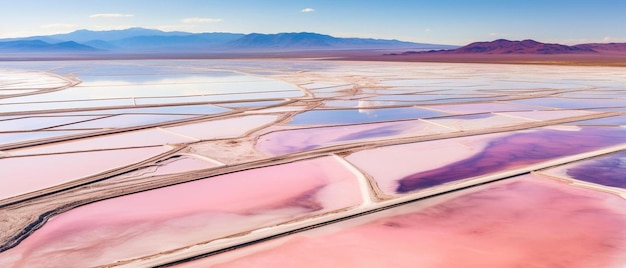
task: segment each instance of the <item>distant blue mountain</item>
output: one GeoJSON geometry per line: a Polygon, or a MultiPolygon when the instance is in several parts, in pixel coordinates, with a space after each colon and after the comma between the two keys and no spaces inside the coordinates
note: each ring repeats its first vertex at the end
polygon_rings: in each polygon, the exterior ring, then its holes
{"type": "Polygon", "coordinates": [[[59,34],[47,36],[47,37],[65,41],[73,41],[82,43],[94,40],[111,41],[141,36],[179,36],[192,35],[192,33],[180,32],[168,32],[157,30],[136,27],[123,30],[94,31],[88,30],[79,30],[65,34],[59,34]]]}
{"type": "Polygon", "coordinates": [[[192,50],[194,51],[214,48],[245,36],[243,34],[221,33],[201,33],[199,34],[193,34],[177,36],[159,36],[155,35],[149,36],[138,36],[126,38],[119,40],[110,41],[109,43],[124,50],[170,50],[174,49],[179,50],[192,50]]]}
{"type": "Polygon", "coordinates": [[[235,53],[239,51],[300,51],[323,50],[376,49],[444,49],[457,48],[452,46],[415,43],[392,40],[356,38],[339,38],[328,35],[307,32],[295,33],[262,34],[214,33],[165,32],[158,30],[139,28],[131,28],[124,30],[98,31],[80,30],[65,34],[6,39],[0,39],[0,52],[43,52],[54,51],[99,52],[150,53],[158,52],[171,53],[215,53],[224,52],[235,53]]]}
{"type": "Polygon", "coordinates": [[[226,48],[235,49],[277,50],[289,49],[287,50],[296,50],[305,49],[303,50],[318,49],[324,50],[333,49],[382,49],[403,48],[428,49],[436,47],[441,49],[446,48],[452,48],[453,46],[438,45],[406,42],[395,40],[372,39],[356,38],[340,38],[316,33],[303,32],[299,33],[260,34],[256,33],[246,35],[238,39],[225,44],[226,48]]]}
{"type": "Polygon", "coordinates": [[[53,44],[39,40],[20,40],[14,41],[0,42],[0,52],[32,52],[30,51],[39,52],[90,52],[99,51],[96,48],[71,41],[61,42],[53,44]]]}
{"type": "Polygon", "coordinates": [[[309,33],[290,33],[268,34],[263,34],[253,33],[244,36],[236,40],[234,40],[225,45],[229,48],[233,49],[238,48],[253,49],[282,48],[331,48],[336,42],[335,38],[328,35],[309,33]]]}
{"type": "Polygon", "coordinates": [[[92,40],[85,42],[82,44],[86,45],[102,50],[108,51],[112,51],[120,49],[120,48],[109,42],[108,42],[101,40],[92,40]]]}

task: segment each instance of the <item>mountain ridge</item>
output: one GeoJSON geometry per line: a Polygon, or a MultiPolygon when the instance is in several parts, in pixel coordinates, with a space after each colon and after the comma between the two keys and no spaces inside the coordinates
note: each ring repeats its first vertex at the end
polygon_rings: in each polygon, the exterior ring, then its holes
{"type": "Polygon", "coordinates": [[[453,50],[453,53],[480,53],[503,54],[549,54],[572,53],[592,53],[596,51],[589,48],[550,43],[544,43],[529,39],[518,41],[514,41],[503,39],[498,39],[490,42],[475,42],[453,50]]]}
{"type": "Polygon", "coordinates": [[[571,46],[567,45],[552,43],[544,43],[529,39],[518,41],[516,40],[498,39],[492,41],[474,42],[464,46],[455,49],[443,50],[417,51],[408,51],[395,55],[426,54],[482,54],[493,55],[516,54],[525,55],[532,54],[541,55],[564,54],[589,54],[610,51],[626,51],[626,43],[611,43],[607,44],[599,43],[580,44],[571,46]]]}
{"type": "MultiPolygon", "coordinates": [[[[283,51],[298,51],[348,49],[436,49],[451,48],[456,46],[407,42],[394,40],[363,38],[344,38],[316,33],[305,32],[266,34],[254,33],[248,34],[215,32],[209,33],[167,32],[158,30],[141,28],[130,28],[123,30],[97,31],[85,30],[78,30],[70,33],[45,36],[36,36],[20,38],[0,39],[0,53],[7,50],[2,49],[4,43],[11,42],[22,42],[26,44],[30,41],[37,40],[48,43],[53,46],[64,42],[74,42],[80,45],[75,48],[81,51],[116,52],[169,52],[173,53],[219,51],[227,52],[240,51],[264,51],[268,52],[283,51]]],[[[22,52],[44,52],[48,50],[34,46],[22,45],[12,50],[15,51],[22,47],[22,52]]]]}
{"type": "Polygon", "coordinates": [[[76,42],[72,41],[67,41],[55,43],[50,43],[40,40],[20,40],[14,41],[0,42],[0,51],[13,52],[20,52],[26,50],[34,50],[40,52],[94,52],[99,51],[99,49],[86,45],[80,44],[76,42]]]}

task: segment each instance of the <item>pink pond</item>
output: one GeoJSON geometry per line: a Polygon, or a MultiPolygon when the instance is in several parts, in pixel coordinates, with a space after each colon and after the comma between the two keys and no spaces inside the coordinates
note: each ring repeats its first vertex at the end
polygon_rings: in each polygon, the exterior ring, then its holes
{"type": "Polygon", "coordinates": [[[106,200],[83,206],[54,217],[42,227],[15,247],[0,254],[0,267],[24,266],[29,267],[65,267],[69,263],[76,267],[89,267],[107,264],[120,260],[136,258],[236,234],[359,205],[362,201],[357,177],[333,157],[323,157],[229,174],[106,200]]]}
{"type": "Polygon", "coordinates": [[[415,191],[458,180],[481,176],[531,165],[559,158],[626,143],[626,129],[611,127],[588,127],[582,128],[570,127],[560,128],[542,128],[531,130],[514,132],[507,134],[494,134],[393,146],[361,151],[348,156],[347,159],[374,177],[378,185],[383,192],[390,195],[415,191]],[[395,159],[384,165],[378,165],[380,159],[395,159]]]}
{"type": "Polygon", "coordinates": [[[0,132],[21,131],[38,130],[71,123],[79,122],[96,119],[103,116],[68,116],[64,117],[58,116],[49,116],[41,117],[29,117],[14,119],[0,121],[0,132]]]}
{"type": "Polygon", "coordinates": [[[356,152],[346,157],[347,160],[374,178],[377,187],[384,193],[388,195],[395,195],[398,187],[399,180],[417,172],[430,170],[443,167],[452,163],[466,159],[478,154],[486,148],[491,141],[507,136],[505,134],[491,134],[487,135],[482,135],[414,143],[382,147],[356,152]],[[381,159],[393,159],[393,161],[386,161],[384,165],[380,165],[381,159]]]}
{"type": "Polygon", "coordinates": [[[171,149],[163,145],[156,147],[151,147],[131,149],[114,150],[74,153],[5,158],[0,159],[0,200],[11,197],[43,189],[65,183],[91,175],[95,175],[109,170],[129,165],[158,155],[166,152],[171,149]]]}
{"type": "Polygon", "coordinates": [[[121,148],[127,148],[147,146],[157,146],[169,144],[175,144],[195,141],[193,139],[187,138],[158,129],[149,129],[147,130],[135,131],[101,136],[51,144],[7,151],[9,154],[17,156],[20,155],[43,154],[79,151],[95,150],[121,148]]]}
{"type": "Polygon", "coordinates": [[[590,115],[595,113],[595,112],[580,110],[552,110],[550,111],[529,111],[515,112],[511,112],[501,113],[504,115],[515,117],[525,118],[527,119],[539,121],[551,120],[567,118],[572,117],[590,115]]]}
{"type": "Polygon", "coordinates": [[[626,116],[612,116],[614,117],[609,117],[590,120],[584,121],[574,122],[570,124],[579,125],[617,125],[626,126],[626,116]]]}
{"type": "Polygon", "coordinates": [[[279,155],[309,150],[317,148],[363,141],[406,137],[431,135],[452,132],[453,130],[435,125],[415,120],[406,121],[368,124],[327,127],[325,127],[278,131],[261,136],[257,142],[256,148],[262,152],[271,155],[279,155]]]}
{"type": "Polygon", "coordinates": [[[538,106],[559,108],[566,109],[585,109],[594,108],[617,107],[623,107],[625,102],[624,100],[616,99],[579,99],[569,98],[547,97],[540,98],[535,98],[514,100],[510,101],[512,103],[528,105],[534,105],[538,106]]]}
{"type": "Polygon", "coordinates": [[[426,108],[444,112],[448,113],[459,114],[485,113],[492,112],[515,111],[530,111],[534,110],[541,109],[536,106],[525,105],[521,104],[517,104],[502,102],[494,102],[490,103],[481,103],[459,104],[442,105],[424,106],[426,108]]]}
{"type": "Polygon", "coordinates": [[[121,128],[145,125],[160,123],[177,120],[190,118],[194,116],[186,115],[174,115],[152,114],[123,114],[90,121],[86,122],[71,124],[54,128],[55,129],[65,130],[70,129],[86,129],[109,128],[121,128]]]}
{"type": "Polygon", "coordinates": [[[607,155],[573,163],[556,167],[541,171],[541,174],[546,174],[552,176],[568,179],[573,179],[602,185],[612,187],[626,189],[626,151],[622,151],[617,153],[607,155]]]}
{"type": "Polygon", "coordinates": [[[460,131],[483,130],[491,128],[513,126],[526,124],[533,121],[527,119],[510,117],[487,113],[485,114],[480,114],[456,116],[441,118],[428,119],[427,122],[431,122],[443,126],[460,131]]]}
{"type": "Polygon", "coordinates": [[[180,267],[451,267],[624,267],[626,260],[626,201],[614,195],[577,188],[541,178],[528,175],[464,191],[453,198],[446,196],[422,201],[381,212],[220,254],[181,265],[180,267]]]}

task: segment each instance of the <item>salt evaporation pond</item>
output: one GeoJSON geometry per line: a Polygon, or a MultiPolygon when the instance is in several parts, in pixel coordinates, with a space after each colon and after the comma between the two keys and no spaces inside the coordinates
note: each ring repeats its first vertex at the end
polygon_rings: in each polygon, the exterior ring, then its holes
{"type": "Polygon", "coordinates": [[[626,260],[626,228],[626,200],[606,193],[570,187],[566,184],[551,181],[535,176],[528,175],[487,185],[460,193],[417,202],[313,230],[280,238],[180,265],[174,267],[415,267],[620,267],[626,260]]]}
{"type": "Polygon", "coordinates": [[[202,74],[179,76],[139,76],[143,78],[152,78],[138,81],[136,76],[110,76],[90,77],[78,86],[65,90],[40,95],[36,95],[14,98],[0,103],[31,102],[58,101],[78,100],[124,98],[139,98],[169,96],[183,96],[213,94],[224,94],[251,93],[272,91],[299,90],[291,85],[275,80],[227,72],[207,72],[202,74]]]}
{"type": "Polygon", "coordinates": [[[582,161],[542,171],[540,173],[563,178],[569,178],[601,185],[626,189],[626,151],[622,151],[617,153],[582,161]]]}
{"type": "Polygon", "coordinates": [[[87,138],[38,146],[27,147],[22,149],[8,150],[7,153],[14,156],[40,154],[49,154],[69,152],[112,149],[157,146],[182,143],[194,141],[194,139],[177,135],[158,129],[142,130],[87,138]]]}
{"type": "Polygon", "coordinates": [[[61,154],[45,155],[0,159],[0,170],[2,170],[0,180],[0,200],[24,194],[70,182],[92,175],[96,175],[105,171],[126,166],[130,163],[139,162],[171,150],[167,146],[99,151],[61,154]]]}
{"type": "Polygon", "coordinates": [[[366,109],[353,109],[331,110],[315,110],[302,113],[297,115],[291,120],[290,124],[295,125],[319,125],[342,124],[354,124],[370,122],[378,122],[408,119],[426,118],[446,115],[445,113],[413,107],[406,107],[408,108],[366,109]]]}
{"type": "Polygon", "coordinates": [[[626,142],[626,129],[620,128],[601,128],[595,127],[575,128],[556,129],[546,128],[507,134],[495,134],[458,138],[447,140],[417,143],[406,145],[398,145],[361,151],[348,156],[347,159],[375,178],[382,191],[391,195],[405,193],[427,188],[450,182],[518,168],[558,158],[596,150],[626,142]],[[394,159],[394,161],[385,165],[376,165],[377,160],[382,159],[394,159]]]}
{"type": "Polygon", "coordinates": [[[75,267],[108,266],[151,267],[163,265],[218,266],[310,266],[509,267],[513,266],[622,267],[625,262],[626,224],[623,158],[626,147],[624,90],[626,80],[620,68],[489,64],[407,63],[261,59],[255,60],[185,60],[0,62],[1,67],[22,70],[2,71],[0,86],[0,162],[3,188],[0,193],[0,254],[0,267],[75,267]],[[43,93],[18,97],[14,94],[43,93]]]}
{"type": "Polygon", "coordinates": [[[136,258],[240,233],[263,227],[267,227],[305,217],[327,213],[359,205],[362,201],[356,176],[331,156],[234,173],[102,201],[80,207],[50,219],[45,225],[15,247],[0,254],[0,265],[7,267],[14,266],[44,267],[51,263],[70,263],[76,267],[88,267],[112,263],[120,260],[136,258]]]}
{"type": "Polygon", "coordinates": [[[290,130],[277,131],[261,136],[257,142],[256,148],[260,151],[272,155],[278,155],[299,152],[324,147],[336,145],[347,144],[353,142],[372,140],[384,138],[396,138],[409,137],[421,135],[425,136],[452,132],[453,130],[432,124],[415,120],[409,120],[407,121],[378,123],[368,124],[309,128],[290,130]]]}

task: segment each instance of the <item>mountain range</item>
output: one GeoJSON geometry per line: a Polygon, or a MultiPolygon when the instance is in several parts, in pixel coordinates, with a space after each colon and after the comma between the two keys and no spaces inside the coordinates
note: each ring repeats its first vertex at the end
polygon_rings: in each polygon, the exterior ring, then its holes
{"type": "Polygon", "coordinates": [[[18,40],[12,41],[0,42],[0,51],[15,52],[27,51],[48,52],[92,52],[99,50],[95,48],[87,45],[80,44],[76,42],[72,41],[67,41],[55,43],[50,43],[40,40],[34,39],[36,40],[18,40]]]}
{"type": "Polygon", "coordinates": [[[585,47],[571,46],[556,44],[543,43],[532,40],[512,41],[504,39],[500,39],[489,42],[476,42],[450,51],[450,53],[478,53],[501,54],[549,54],[572,53],[591,53],[595,52],[593,49],[585,47]]]}
{"type": "Polygon", "coordinates": [[[538,55],[567,54],[588,54],[614,52],[626,52],[626,43],[610,43],[604,44],[596,43],[575,45],[571,46],[559,44],[545,43],[539,42],[532,40],[513,41],[504,39],[500,39],[488,42],[476,42],[454,49],[419,51],[407,51],[398,55],[425,54],[490,54],[494,55],[517,54],[527,55],[531,54],[538,55]]]}
{"type": "Polygon", "coordinates": [[[514,41],[503,39],[486,42],[475,42],[462,47],[457,46],[408,42],[393,40],[362,38],[341,38],[323,34],[306,32],[269,34],[210,33],[166,32],[158,30],[141,28],[131,28],[123,30],[98,31],[80,30],[64,34],[5,39],[0,39],[0,60],[23,60],[59,58],[84,59],[179,58],[277,57],[326,57],[350,59],[467,62],[513,61],[518,62],[536,61],[559,62],[613,62],[626,65],[626,43],[594,43],[571,45],[544,43],[531,40],[514,41]]]}
{"type": "Polygon", "coordinates": [[[128,53],[137,52],[163,52],[182,53],[205,52],[264,52],[287,51],[336,50],[405,49],[427,50],[455,48],[454,46],[416,43],[393,40],[358,38],[340,38],[322,34],[305,32],[269,34],[207,33],[167,32],[152,29],[134,28],[123,30],[99,31],[80,30],[65,34],[61,34],[20,38],[0,39],[0,53],[63,52],[97,53],[116,52],[128,53]]]}

